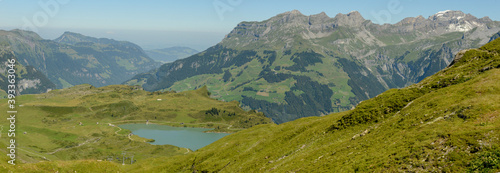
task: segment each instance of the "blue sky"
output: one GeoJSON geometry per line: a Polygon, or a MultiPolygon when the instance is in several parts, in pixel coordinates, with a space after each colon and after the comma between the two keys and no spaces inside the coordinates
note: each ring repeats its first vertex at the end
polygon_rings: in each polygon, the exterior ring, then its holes
{"type": "Polygon", "coordinates": [[[347,13],[355,10],[360,12],[364,18],[376,23],[395,23],[406,17],[414,17],[420,15],[427,17],[440,11],[447,10],[460,10],[480,18],[486,16],[494,20],[500,20],[500,13],[498,9],[500,0],[467,1],[458,0],[452,1],[422,0],[382,0],[378,1],[362,0],[353,1],[319,0],[299,1],[287,0],[150,0],[9,0],[0,0],[0,29],[8,30],[25,26],[30,22],[32,27],[24,27],[38,32],[43,38],[54,39],[66,31],[72,31],[95,37],[103,37],[131,41],[140,45],[146,49],[174,46],[187,46],[202,50],[217,43],[241,21],[262,21],[278,14],[296,9],[307,15],[323,12],[332,17],[339,13],[347,13]]]}

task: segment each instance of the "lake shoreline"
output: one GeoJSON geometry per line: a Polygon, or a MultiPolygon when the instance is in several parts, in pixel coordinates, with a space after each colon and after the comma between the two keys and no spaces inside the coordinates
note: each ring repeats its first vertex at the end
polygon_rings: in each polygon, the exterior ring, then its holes
{"type": "Polygon", "coordinates": [[[169,125],[165,125],[152,123],[128,123],[124,124],[117,125],[118,127],[131,132],[130,133],[129,136],[137,136],[141,138],[150,139],[154,140],[154,142],[147,142],[153,145],[171,145],[183,148],[188,148],[193,151],[203,147],[212,143],[230,134],[229,133],[207,132],[206,128],[199,128],[193,127],[189,128],[185,127],[174,127],[169,125]]]}
{"type": "MultiPolygon", "coordinates": [[[[174,127],[196,128],[212,129],[215,130],[215,128],[213,127],[207,127],[209,123],[192,123],[194,124],[188,123],[184,123],[164,121],[160,121],[152,120],[154,121],[140,120],[125,120],[121,121],[113,122],[111,123],[116,125],[131,124],[147,124],[164,125],[174,127]]],[[[227,131],[219,131],[217,132],[209,130],[203,132],[207,133],[224,133],[229,134],[234,133],[239,131],[241,130],[230,130],[228,127],[231,127],[232,125],[223,124],[225,127],[219,129],[225,129],[227,128],[227,131]]]]}

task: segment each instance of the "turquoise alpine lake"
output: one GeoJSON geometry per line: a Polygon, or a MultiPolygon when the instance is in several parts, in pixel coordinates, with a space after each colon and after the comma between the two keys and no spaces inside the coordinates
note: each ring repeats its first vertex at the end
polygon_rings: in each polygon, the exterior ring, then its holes
{"type": "Polygon", "coordinates": [[[204,133],[204,131],[211,130],[213,129],[201,128],[175,127],[165,125],[147,124],[124,124],[118,126],[121,128],[130,130],[135,135],[146,138],[156,140],[150,144],[159,145],[163,145],[167,144],[190,149],[194,151],[205,146],[210,144],[225,136],[230,135],[226,133],[204,133]]]}

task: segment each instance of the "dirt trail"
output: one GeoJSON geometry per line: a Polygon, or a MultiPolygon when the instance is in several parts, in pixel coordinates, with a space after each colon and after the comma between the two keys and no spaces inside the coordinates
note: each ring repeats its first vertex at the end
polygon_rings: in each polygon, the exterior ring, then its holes
{"type": "MultiPolygon", "coordinates": [[[[116,133],[114,134],[119,135],[119,134],[117,133],[123,129],[115,125],[111,124],[108,125],[110,125],[114,127],[116,127],[120,129],[114,132],[116,133]]],[[[127,136],[130,140],[135,141],[135,140],[131,138],[131,135],[127,135],[127,136]]],[[[142,141],[145,142],[147,141],[142,141]]]]}
{"type": "Polygon", "coordinates": [[[118,132],[122,130],[123,129],[119,127],[112,124],[110,124],[111,126],[119,128],[119,130],[115,131],[115,134],[118,135],[118,132]]]}
{"type": "Polygon", "coordinates": [[[42,155],[35,153],[32,152],[21,148],[18,148],[18,149],[31,154],[36,155],[40,157],[49,161],[51,161],[51,160],[42,155]]]}
{"type": "Polygon", "coordinates": [[[88,143],[92,140],[93,140],[93,144],[94,143],[100,140],[102,138],[91,138],[93,139],[88,139],[88,140],[84,142],[79,144],[76,146],[71,147],[67,148],[59,148],[53,151],[53,152],[48,153],[46,154],[51,154],[51,155],[60,151],[69,149],[79,147],[84,145],[88,143]]]}

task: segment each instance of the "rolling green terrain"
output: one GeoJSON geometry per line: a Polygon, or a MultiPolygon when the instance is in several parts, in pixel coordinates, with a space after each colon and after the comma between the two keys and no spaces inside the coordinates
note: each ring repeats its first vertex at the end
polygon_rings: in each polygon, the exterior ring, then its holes
{"type": "Polygon", "coordinates": [[[218,44],[202,52],[181,60],[165,64],[153,71],[138,75],[125,83],[131,85],[140,85],[149,91],[189,90],[207,86],[213,97],[229,101],[235,100],[240,102],[247,108],[259,110],[279,124],[303,117],[324,115],[334,112],[340,112],[349,110],[361,101],[371,98],[391,88],[400,88],[416,83],[448,66],[457,52],[464,49],[478,47],[490,41],[500,30],[500,22],[486,18],[478,18],[460,11],[448,11],[433,15],[426,19],[421,16],[407,18],[395,24],[379,25],[365,19],[357,12],[339,14],[332,18],[323,13],[306,17],[297,10],[276,15],[268,20],[256,22],[241,22],[218,44]]]}
{"type": "Polygon", "coordinates": [[[115,163],[86,160],[82,161],[70,161],[44,162],[20,165],[16,167],[2,166],[6,170],[35,171],[85,172],[99,170],[133,172],[496,172],[500,171],[500,103],[500,39],[497,39],[478,49],[472,49],[458,53],[450,66],[416,84],[400,89],[391,89],[371,99],[362,102],[355,109],[322,117],[308,117],[278,125],[274,124],[259,125],[225,137],[203,148],[185,155],[145,159],[132,165],[122,166],[115,163]]]}
{"type": "MultiPolygon", "coordinates": [[[[180,155],[192,152],[188,149],[169,145],[152,145],[148,143],[149,139],[145,139],[135,135],[128,136],[131,132],[115,125],[129,123],[151,123],[175,126],[212,128],[214,132],[236,132],[260,124],[272,123],[262,113],[248,112],[241,109],[238,102],[223,102],[209,98],[209,93],[205,87],[195,90],[178,93],[172,92],[147,92],[138,87],[119,85],[115,85],[97,88],[90,85],[80,85],[69,88],[54,90],[44,94],[17,96],[16,100],[18,113],[16,121],[17,163],[32,163],[42,161],[73,160],[87,159],[98,160],[120,157],[122,152],[126,152],[128,156],[133,155],[137,161],[154,157],[180,155]]],[[[7,132],[9,125],[7,121],[2,121],[1,127],[0,150],[5,153],[8,142],[7,132]]],[[[0,101],[0,111],[6,112],[8,108],[6,98],[0,101]]]]}
{"type": "MultiPolygon", "coordinates": [[[[0,43],[7,45],[17,59],[19,64],[25,66],[30,66],[40,73],[44,75],[58,88],[65,88],[81,84],[90,84],[97,87],[115,84],[119,84],[139,73],[146,72],[161,65],[155,62],[146,55],[141,47],[129,42],[101,38],[101,39],[90,37],[75,33],[66,32],[55,40],[47,40],[42,38],[34,32],[19,30],[6,31],[0,30],[0,43]]],[[[41,87],[50,88],[53,86],[48,85],[41,87]]],[[[46,92],[46,90],[41,91],[36,93],[46,92]]]]}
{"type": "Polygon", "coordinates": [[[152,59],[156,61],[164,63],[171,62],[176,61],[174,60],[185,58],[190,56],[199,52],[199,51],[193,49],[188,47],[168,47],[170,48],[157,49],[149,50],[145,50],[146,54],[152,59]]]}

